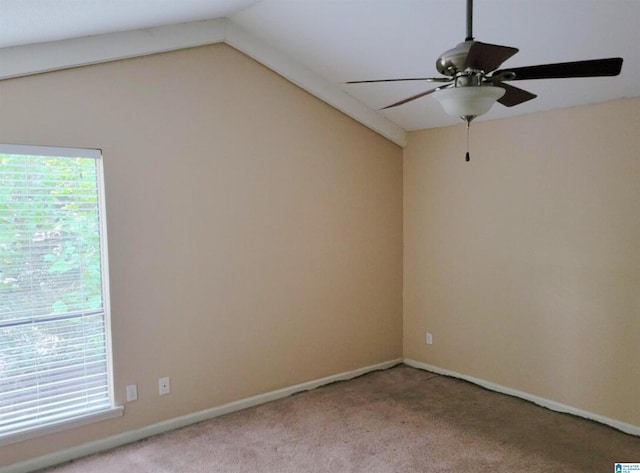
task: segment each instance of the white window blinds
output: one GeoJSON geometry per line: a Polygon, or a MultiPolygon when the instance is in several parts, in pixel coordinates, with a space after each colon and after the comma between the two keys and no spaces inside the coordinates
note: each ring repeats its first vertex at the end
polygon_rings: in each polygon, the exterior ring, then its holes
{"type": "Polygon", "coordinates": [[[0,145],[0,437],[112,408],[106,280],[101,154],[96,150],[0,145]]]}

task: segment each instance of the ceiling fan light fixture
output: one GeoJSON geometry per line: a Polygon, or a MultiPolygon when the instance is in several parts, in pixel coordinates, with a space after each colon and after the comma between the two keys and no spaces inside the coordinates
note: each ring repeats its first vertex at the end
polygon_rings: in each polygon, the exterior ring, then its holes
{"type": "Polygon", "coordinates": [[[433,97],[437,99],[445,112],[452,116],[461,117],[468,122],[474,118],[488,112],[498,99],[500,99],[506,92],[504,88],[493,86],[468,86],[466,87],[452,87],[439,90],[433,93],[433,97]]]}

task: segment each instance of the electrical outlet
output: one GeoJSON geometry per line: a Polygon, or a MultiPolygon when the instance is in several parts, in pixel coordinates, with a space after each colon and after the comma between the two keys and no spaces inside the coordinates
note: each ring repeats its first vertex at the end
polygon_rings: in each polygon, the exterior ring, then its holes
{"type": "Polygon", "coordinates": [[[159,395],[165,395],[170,393],[170,378],[168,377],[164,377],[159,379],[159,395]]]}
{"type": "Polygon", "coordinates": [[[127,385],[126,388],[126,398],[127,402],[136,401],[138,397],[137,389],[137,385],[133,384],[135,385],[127,385]]]}
{"type": "Polygon", "coordinates": [[[433,338],[432,333],[428,332],[426,334],[426,344],[431,345],[433,344],[433,338]]]}

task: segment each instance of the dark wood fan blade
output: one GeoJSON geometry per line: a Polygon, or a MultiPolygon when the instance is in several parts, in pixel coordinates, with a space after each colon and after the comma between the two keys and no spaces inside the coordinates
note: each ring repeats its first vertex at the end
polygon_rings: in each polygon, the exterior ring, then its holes
{"type": "Polygon", "coordinates": [[[564,78],[615,76],[619,74],[621,70],[623,59],[618,57],[612,58],[539,65],[508,69],[496,71],[492,76],[500,80],[518,80],[541,79],[564,78]]]}
{"type": "Polygon", "coordinates": [[[496,69],[505,61],[519,51],[517,48],[510,47],[479,42],[474,42],[467,54],[465,62],[465,69],[470,68],[484,71],[486,73],[490,72],[496,69]]]}
{"type": "Polygon", "coordinates": [[[432,89],[426,91],[415,95],[400,101],[387,106],[382,108],[381,110],[392,108],[404,104],[433,93],[439,90],[449,87],[448,85],[432,89]]]}
{"type": "Polygon", "coordinates": [[[445,77],[440,78],[410,78],[390,79],[372,80],[350,81],[344,83],[347,84],[352,84],[373,83],[389,82],[408,81],[417,81],[440,82],[448,82],[452,79],[445,77]]]}
{"type": "Polygon", "coordinates": [[[493,84],[506,90],[504,95],[497,101],[505,106],[510,107],[526,102],[537,97],[537,95],[529,92],[525,90],[506,84],[499,82],[493,84]]]}

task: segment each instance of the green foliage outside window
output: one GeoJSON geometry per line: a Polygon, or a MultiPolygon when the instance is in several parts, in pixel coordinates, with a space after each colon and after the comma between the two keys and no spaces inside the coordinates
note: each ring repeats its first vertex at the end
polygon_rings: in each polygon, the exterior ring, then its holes
{"type": "Polygon", "coordinates": [[[0,320],[94,309],[102,307],[98,210],[95,160],[88,158],[60,158],[14,155],[0,155],[0,320]]]}

